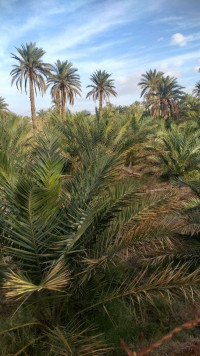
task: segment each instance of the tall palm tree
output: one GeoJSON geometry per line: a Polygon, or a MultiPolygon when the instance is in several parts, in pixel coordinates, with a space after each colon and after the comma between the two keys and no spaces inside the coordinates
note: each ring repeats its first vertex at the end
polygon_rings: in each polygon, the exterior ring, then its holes
{"type": "Polygon", "coordinates": [[[8,110],[8,105],[3,97],[0,96],[0,113],[8,110]]]}
{"type": "Polygon", "coordinates": [[[159,116],[158,110],[157,99],[155,95],[157,94],[158,90],[158,86],[162,77],[164,73],[155,69],[153,70],[152,71],[151,69],[144,74],[142,74],[141,80],[138,84],[141,88],[142,89],[141,93],[141,97],[144,96],[146,101],[147,107],[148,109],[150,106],[150,112],[152,116],[159,116]]]}
{"type": "Polygon", "coordinates": [[[36,43],[29,42],[31,43],[24,45],[22,43],[21,48],[16,48],[18,55],[11,53],[13,59],[19,62],[17,65],[13,65],[14,69],[10,73],[12,77],[11,86],[16,80],[17,89],[22,89],[23,80],[24,80],[24,84],[26,95],[27,93],[27,82],[29,82],[30,97],[31,107],[31,113],[33,128],[34,132],[36,129],[36,114],[34,92],[34,90],[37,95],[37,88],[43,95],[46,89],[46,86],[44,77],[49,73],[51,69],[51,65],[47,63],[43,63],[42,58],[45,53],[45,51],[41,48],[36,47],[36,43]]]}
{"type": "Polygon", "coordinates": [[[200,99],[200,81],[198,81],[195,85],[195,87],[193,91],[193,93],[196,97],[200,99]]]}
{"type": "Polygon", "coordinates": [[[161,78],[162,78],[164,73],[155,69],[153,70],[149,69],[151,70],[147,71],[144,75],[143,73],[142,76],[141,81],[137,84],[142,87],[141,97],[147,94],[157,92],[158,83],[159,83],[161,78]]]}
{"type": "Polygon", "coordinates": [[[158,88],[158,93],[154,95],[158,97],[161,117],[162,116],[166,121],[171,115],[171,117],[175,116],[176,117],[178,113],[178,107],[177,102],[183,97],[184,93],[182,89],[184,88],[177,83],[177,79],[173,77],[167,76],[168,77],[164,77],[159,81],[158,88]]]}
{"type": "Polygon", "coordinates": [[[113,79],[109,79],[111,75],[112,74],[109,74],[105,71],[98,70],[92,74],[90,78],[90,80],[94,83],[91,85],[86,86],[92,88],[92,90],[87,93],[86,98],[88,98],[92,96],[94,101],[99,100],[99,117],[101,120],[102,116],[102,112],[103,100],[109,100],[110,95],[117,96],[117,92],[115,90],[114,81],[113,79]]]}
{"type": "Polygon", "coordinates": [[[142,89],[141,96],[144,96],[146,101],[147,106],[150,110],[151,115],[157,117],[161,116],[166,120],[171,116],[177,116],[178,108],[177,101],[183,97],[184,93],[182,90],[184,88],[178,84],[176,78],[168,76],[164,77],[162,72],[158,71],[158,73],[155,68],[154,71],[151,70],[142,75],[142,78],[138,85],[140,85],[142,89]]]}
{"type": "Polygon", "coordinates": [[[62,62],[58,59],[53,68],[52,72],[49,76],[47,81],[48,85],[52,85],[51,90],[52,99],[56,102],[57,108],[60,116],[64,121],[66,117],[66,101],[68,100],[70,105],[74,105],[74,98],[77,95],[81,96],[81,87],[80,76],[76,73],[77,69],[73,67],[72,63],[67,61],[62,62]]]}

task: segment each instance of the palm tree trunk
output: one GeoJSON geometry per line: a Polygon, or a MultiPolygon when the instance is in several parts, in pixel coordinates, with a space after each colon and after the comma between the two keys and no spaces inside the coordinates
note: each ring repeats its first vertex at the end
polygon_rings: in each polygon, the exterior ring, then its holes
{"type": "Polygon", "coordinates": [[[59,116],[60,120],[62,117],[62,109],[60,101],[58,105],[59,116]]]}
{"type": "Polygon", "coordinates": [[[65,96],[63,90],[62,93],[62,119],[64,122],[66,118],[65,105],[65,96]]]}
{"type": "Polygon", "coordinates": [[[168,108],[168,103],[166,99],[164,99],[162,103],[162,116],[165,121],[167,121],[168,117],[169,117],[168,108]]]}
{"type": "Polygon", "coordinates": [[[60,92],[58,92],[56,96],[56,103],[57,111],[59,115],[60,120],[62,117],[62,106],[60,96],[60,92]]]}
{"type": "Polygon", "coordinates": [[[102,91],[100,91],[99,102],[99,118],[101,121],[102,117],[102,109],[103,99],[103,95],[102,91]]]}
{"type": "Polygon", "coordinates": [[[33,83],[31,77],[29,79],[30,95],[31,110],[31,114],[33,129],[34,133],[37,130],[36,117],[35,100],[34,96],[34,92],[33,83]]]}
{"type": "Polygon", "coordinates": [[[60,120],[62,117],[62,106],[60,100],[60,98],[58,98],[56,104],[57,111],[59,115],[60,120]]]}

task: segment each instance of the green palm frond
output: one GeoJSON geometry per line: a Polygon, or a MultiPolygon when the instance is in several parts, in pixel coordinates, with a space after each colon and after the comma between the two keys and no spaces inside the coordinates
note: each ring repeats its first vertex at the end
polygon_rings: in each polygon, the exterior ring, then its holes
{"type": "Polygon", "coordinates": [[[47,81],[47,85],[51,87],[51,95],[56,104],[56,106],[60,116],[62,110],[62,119],[65,120],[65,107],[67,100],[71,106],[74,104],[74,98],[77,96],[81,96],[81,87],[80,76],[76,73],[77,69],[73,67],[72,63],[67,61],[67,60],[62,62],[59,59],[52,68],[52,72],[49,75],[47,81]]]}
{"type": "Polygon", "coordinates": [[[109,99],[109,96],[112,95],[116,96],[117,94],[115,90],[114,81],[115,80],[109,79],[112,74],[107,73],[104,69],[104,71],[98,70],[91,75],[90,80],[95,84],[86,86],[89,87],[93,88],[92,89],[86,96],[86,98],[93,96],[93,100],[95,101],[99,99],[100,92],[102,91],[104,100],[109,99]]]}
{"type": "Polygon", "coordinates": [[[51,65],[42,61],[42,58],[45,52],[42,48],[38,48],[35,43],[30,42],[29,44],[23,45],[22,43],[21,48],[16,48],[18,55],[11,53],[11,57],[18,63],[13,65],[13,68],[10,73],[12,77],[11,84],[12,85],[16,82],[17,89],[22,91],[24,85],[25,92],[27,95],[27,88],[29,85],[31,108],[31,112],[33,128],[34,132],[37,128],[36,120],[35,97],[33,96],[37,95],[37,89],[43,95],[46,91],[46,86],[45,79],[52,69],[51,65]]]}
{"type": "Polygon", "coordinates": [[[162,298],[170,303],[172,297],[183,297],[192,301],[199,296],[199,292],[198,285],[200,281],[200,269],[198,268],[191,272],[190,270],[191,264],[185,263],[177,266],[169,265],[160,270],[160,268],[150,273],[149,268],[143,268],[135,277],[135,274],[131,275],[130,274],[125,277],[122,282],[111,279],[110,282],[110,286],[113,284],[112,291],[110,287],[106,292],[104,290],[97,295],[96,294],[97,300],[93,299],[93,304],[85,308],[82,312],[92,309],[104,304],[112,302],[117,299],[125,299],[134,298],[135,302],[141,303],[146,300],[153,304],[156,297],[162,298]]]}
{"type": "Polygon", "coordinates": [[[183,87],[178,84],[176,78],[168,76],[164,77],[163,73],[151,70],[142,75],[142,78],[138,85],[142,88],[141,96],[145,96],[146,106],[149,110],[150,108],[150,113],[155,117],[161,117],[167,120],[171,116],[177,118],[179,112],[177,102],[184,96],[183,87]]]}
{"type": "Polygon", "coordinates": [[[146,147],[146,151],[150,151],[149,156],[149,165],[154,169],[160,174],[164,176],[174,177],[183,176],[189,172],[199,169],[199,154],[200,150],[199,139],[199,131],[194,132],[192,131],[188,131],[187,126],[182,130],[174,125],[173,125],[170,130],[165,131],[160,133],[160,137],[156,139],[154,145],[146,147]]]}
{"type": "Polygon", "coordinates": [[[193,93],[198,99],[200,96],[200,81],[198,81],[195,85],[195,87],[193,91],[193,93]]]}
{"type": "MultiPolygon", "coordinates": [[[[199,131],[188,125],[171,126],[168,130],[164,130],[164,123],[151,117],[144,117],[135,103],[130,110],[123,109],[119,116],[119,109],[106,107],[101,120],[92,115],[67,113],[67,123],[60,120],[57,113],[53,113],[42,131],[34,136],[30,134],[30,123],[11,115],[8,120],[0,120],[1,133],[0,144],[0,220],[1,241],[0,293],[5,304],[5,319],[0,324],[1,346],[4,354],[65,355],[109,355],[120,354],[121,350],[116,348],[122,332],[127,332],[129,322],[140,328],[137,317],[146,308],[153,314],[155,308],[186,298],[188,303],[197,303],[199,299],[200,274],[199,265],[199,221],[200,193],[199,182],[190,180],[178,184],[174,188],[170,183],[160,184],[158,177],[168,173],[170,177],[188,175],[199,168],[199,131]],[[124,164],[130,165],[130,171],[134,172],[141,165],[155,169],[158,174],[149,179],[141,169],[139,179],[124,173],[124,164]],[[189,240],[186,234],[193,235],[189,240]]],[[[127,340],[131,342],[131,337],[127,335],[127,340]]]]}
{"type": "Polygon", "coordinates": [[[142,89],[141,96],[145,95],[150,92],[151,93],[153,93],[157,91],[157,86],[164,73],[159,71],[157,73],[157,71],[155,68],[152,72],[151,68],[149,71],[142,75],[141,81],[140,81],[138,85],[141,86],[142,89]]]}
{"type": "Polygon", "coordinates": [[[111,95],[112,95],[116,97],[117,96],[117,92],[115,91],[114,80],[109,77],[113,74],[110,74],[105,71],[98,70],[92,74],[90,78],[90,79],[93,84],[87,86],[87,88],[93,88],[87,93],[86,98],[90,98],[92,95],[92,97],[94,101],[99,100],[99,115],[100,121],[102,118],[102,109],[103,101],[107,100],[108,102],[111,95]]]}
{"type": "Polygon", "coordinates": [[[62,195],[62,182],[61,175],[63,163],[61,155],[59,153],[59,145],[56,138],[51,138],[50,141],[40,138],[40,147],[37,146],[33,152],[31,161],[25,168],[23,177],[20,170],[13,181],[6,182],[3,186],[5,198],[7,202],[7,209],[10,213],[3,217],[5,229],[5,238],[7,242],[6,247],[9,254],[18,259],[19,265],[22,270],[30,269],[30,273],[36,274],[35,268],[41,275],[42,265],[48,256],[52,256],[51,243],[52,238],[51,233],[59,223],[59,216],[63,202],[69,199],[69,194],[62,195]]]}
{"type": "Polygon", "coordinates": [[[19,65],[13,65],[14,69],[11,72],[12,80],[11,85],[16,81],[16,87],[22,91],[23,79],[24,81],[25,91],[27,94],[27,83],[28,79],[31,79],[35,88],[35,92],[37,92],[37,89],[43,93],[45,92],[46,88],[44,78],[52,69],[51,65],[42,62],[42,58],[45,53],[43,49],[36,47],[36,43],[29,43],[31,44],[22,45],[21,48],[15,48],[20,55],[12,54],[12,58],[18,61],[19,65]]]}
{"type": "Polygon", "coordinates": [[[0,96],[0,112],[2,115],[2,112],[8,111],[8,105],[3,97],[0,96]]]}

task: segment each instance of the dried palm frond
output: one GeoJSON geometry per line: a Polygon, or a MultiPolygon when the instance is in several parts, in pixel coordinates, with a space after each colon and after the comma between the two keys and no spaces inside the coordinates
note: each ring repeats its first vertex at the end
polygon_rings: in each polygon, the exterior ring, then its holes
{"type": "Polygon", "coordinates": [[[21,272],[16,272],[12,271],[8,272],[6,276],[6,280],[3,285],[3,289],[5,290],[5,294],[7,298],[14,298],[17,300],[24,299],[25,297],[29,297],[32,293],[36,292],[40,292],[42,290],[47,289],[53,291],[62,291],[69,284],[70,278],[70,274],[62,261],[57,263],[57,265],[53,266],[46,274],[38,285],[34,284],[21,272]]]}

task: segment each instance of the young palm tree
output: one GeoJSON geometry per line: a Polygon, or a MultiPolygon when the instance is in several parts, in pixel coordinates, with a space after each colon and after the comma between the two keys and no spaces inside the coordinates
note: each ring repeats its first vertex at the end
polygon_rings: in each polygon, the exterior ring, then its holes
{"type": "Polygon", "coordinates": [[[3,97],[0,96],[0,113],[8,110],[8,105],[3,97]]]}
{"type": "Polygon", "coordinates": [[[198,81],[195,85],[195,87],[193,91],[193,93],[199,100],[200,98],[200,81],[198,81]]]}
{"type": "Polygon", "coordinates": [[[19,62],[17,65],[13,65],[14,69],[12,69],[11,74],[12,78],[11,85],[16,82],[17,89],[22,89],[23,81],[24,80],[25,91],[27,94],[27,82],[29,82],[30,97],[31,107],[31,115],[32,119],[33,129],[35,131],[37,127],[36,124],[36,111],[35,106],[34,89],[37,95],[37,88],[43,95],[46,89],[45,81],[44,77],[50,72],[51,68],[50,64],[42,62],[42,58],[45,53],[43,49],[36,47],[36,43],[31,43],[24,45],[22,44],[21,48],[16,48],[18,55],[12,53],[12,58],[19,62]]]}
{"type": "Polygon", "coordinates": [[[94,101],[99,100],[99,118],[102,119],[102,112],[103,100],[109,100],[110,95],[117,96],[117,92],[115,90],[114,81],[113,79],[109,79],[111,75],[112,74],[108,74],[105,70],[103,71],[99,70],[97,71],[91,75],[90,80],[94,83],[91,85],[86,86],[92,88],[92,90],[87,93],[86,98],[88,98],[92,96],[94,101]]]}
{"type": "Polygon", "coordinates": [[[77,95],[81,96],[81,87],[80,76],[76,73],[77,69],[73,67],[72,63],[67,61],[62,62],[58,59],[53,68],[52,72],[49,76],[47,81],[48,85],[51,85],[51,92],[52,98],[56,103],[57,107],[60,117],[62,117],[63,121],[66,119],[66,101],[68,100],[70,105],[74,105],[74,98],[77,95]]]}
{"type": "MultiPolygon", "coordinates": [[[[182,213],[180,217],[180,223],[179,230],[182,234],[187,235],[194,236],[199,238],[200,234],[200,176],[197,176],[196,179],[179,180],[179,184],[183,187],[189,188],[190,190],[190,194],[187,200],[184,201],[184,209],[182,209],[182,213]]],[[[200,245],[199,247],[198,245],[198,251],[199,249],[200,245]]],[[[199,252],[198,255],[199,257],[199,252]]]]}
{"type": "Polygon", "coordinates": [[[181,122],[183,123],[187,121],[187,122],[191,121],[190,122],[193,126],[200,127],[200,100],[196,97],[190,94],[187,94],[183,96],[183,97],[179,102],[179,122],[181,122]]]}
{"type": "Polygon", "coordinates": [[[149,171],[153,172],[165,178],[174,178],[181,177],[197,173],[200,168],[199,164],[200,156],[200,147],[199,138],[200,134],[199,129],[195,132],[187,127],[187,126],[181,129],[174,125],[168,130],[161,131],[155,141],[154,145],[145,148],[150,151],[147,161],[149,162],[149,171]]]}
{"type": "Polygon", "coordinates": [[[43,127],[43,126],[45,122],[50,116],[51,111],[50,110],[46,110],[42,109],[37,112],[37,117],[38,125],[39,127],[43,127]]]}

